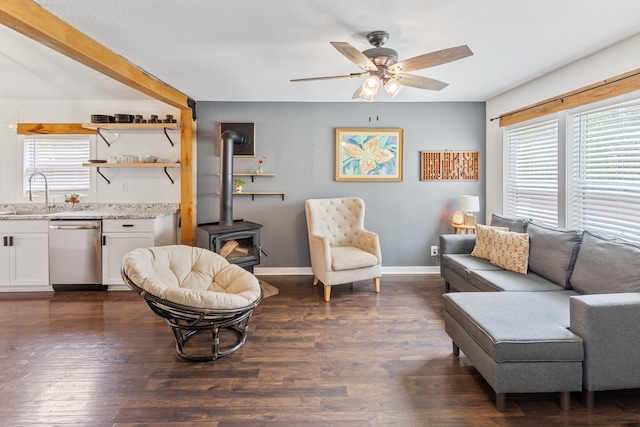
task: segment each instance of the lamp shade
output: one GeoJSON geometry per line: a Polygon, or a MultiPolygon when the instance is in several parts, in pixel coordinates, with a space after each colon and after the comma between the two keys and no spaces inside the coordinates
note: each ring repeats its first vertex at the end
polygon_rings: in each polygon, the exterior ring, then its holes
{"type": "Polygon", "coordinates": [[[464,212],[479,212],[480,210],[479,200],[479,196],[467,195],[463,195],[461,199],[461,210],[464,212]]]}

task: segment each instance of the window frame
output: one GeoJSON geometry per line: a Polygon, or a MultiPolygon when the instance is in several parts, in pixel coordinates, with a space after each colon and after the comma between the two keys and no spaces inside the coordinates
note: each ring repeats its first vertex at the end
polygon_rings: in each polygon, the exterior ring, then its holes
{"type": "MultiPolygon", "coordinates": [[[[512,130],[530,126],[555,119],[558,121],[558,228],[564,228],[568,226],[572,228],[583,228],[583,226],[573,223],[571,216],[572,177],[573,169],[572,161],[574,116],[588,111],[600,109],[635,100],[640,101],[640,91],[635,91],[626,94],[587,104],[571,109],[561,111],[503,127],[503,212],[509,211],[507,192],[509,174],[508,155],[509,134],[512,130]]],[[[624,234],[606,233],[614,236],[621,237],[633,241],[640,241],[640,237],[630,237],[624,234]]]]}
{"type": "MultiPolygon", "coordinates": [[[[16,192],[18,200],[25,202],[29,202],[26,168],[24,155],[25,151],[25,144],[30,140],[63,139],[75,140],[84,139],[88,140],[89,146],[89,159],[94,158],[96,151],[96,137],[93,135],[84,135],[46,134],[42,135],[24,134],[19,136],[18,141],[20,149],[16,150],[18,155],[16,172],[19,176],[16,183],[16,192]]],[[[95,197],[96,186],[95,173],[92,168],[86,168],[89,172],[89,188],[80,192],[83,201],[89,202],[94,201],[95,197]]],[[[67,190],[58,190],[50,189],[49,194],[50,203],[63,203],[65,194],[78,191],[73,189],[67,190]]],[[[33,202],[44,201],[44,195],[43,191],[34,192],[33,202]]],[[[35,179],[40,180],[41,176],[35,179]]]]}

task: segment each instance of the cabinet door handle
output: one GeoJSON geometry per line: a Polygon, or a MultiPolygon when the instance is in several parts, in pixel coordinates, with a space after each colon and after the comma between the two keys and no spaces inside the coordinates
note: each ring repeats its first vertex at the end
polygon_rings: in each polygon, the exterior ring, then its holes
{"type": "Polygon", "coordinates": [[[5,236],[3,238],[3,246],[6,246],[4,247],[8,246],[8,238],[9,237],[5,236]]]}
{"type": "Polygon", "coordinates": [[[134,224],[122,224],[122,227],[134,227],[134,224]]]}
{"type": "Polygon", "coordinates": [[[102,245],[105,246],[106,246],[107,239],[106,236],[103,235],[102,238],[102,245]]]}
{"type": "Polygon", "coordinates": [[[13,246],[13,236],[9,236],[9,246],[13,246]]]}

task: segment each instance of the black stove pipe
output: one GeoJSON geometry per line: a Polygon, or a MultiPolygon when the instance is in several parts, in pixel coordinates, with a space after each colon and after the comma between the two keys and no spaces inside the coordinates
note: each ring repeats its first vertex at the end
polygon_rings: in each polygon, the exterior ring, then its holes
{"type": "Polygon", "coordinates": [[[240,144],[244,143],[244,137],[237,131],[227,130],[221,134],[221,180],[220,203],[220,225],[229,226],[233,226],[233,160],[234,144],[240,144]]]}

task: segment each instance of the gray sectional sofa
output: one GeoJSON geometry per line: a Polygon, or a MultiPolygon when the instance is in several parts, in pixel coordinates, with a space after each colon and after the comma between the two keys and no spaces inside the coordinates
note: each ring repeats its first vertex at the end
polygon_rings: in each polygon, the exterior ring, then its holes
{"type": "Polygon", "coordinates": [[[470,255],[476,244],[476,235],[440,235],[441,273],[449,292],[444,295],[445,309],[445,330],[452,339],[454,355],[461,350],[496,392],[496,408],[502,412],[506,410],[506,394],[514,393],[560,392],[560,407],[569,409],[571,392],[583,390],[585,406],[593,408],[595,391],[640,388],[640,247],[631,243],[598,235],[587,231],[560,230],[519,219],[510,219],[493,215],[491,225],[505,227],[512,233],[528,233],[528,266],[526,274],[506,270],[485,259],[470,255]]]}

